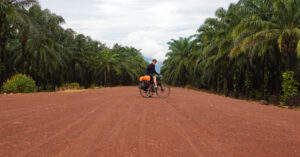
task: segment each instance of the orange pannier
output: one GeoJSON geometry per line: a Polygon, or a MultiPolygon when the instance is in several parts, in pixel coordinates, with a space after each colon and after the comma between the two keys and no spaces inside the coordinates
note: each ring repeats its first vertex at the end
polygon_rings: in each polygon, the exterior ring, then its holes
{"type": "Polygon", "coordinates": [[[149,82],[151,80],[150,76],[143,76],[139,78],[139,80],[140,82],[145,81],[149,82]]]}
{"type": "Polygon", "coordinates": [[[144,78],[144,76],[141,76],[139,79],[140,82],[142,82],[144,78]]]}
{"type": "Polygon", "coordinates": [[[150,82],[149,81],[151,80],[150,76],[144,76],[144,81],[150,82]]]}

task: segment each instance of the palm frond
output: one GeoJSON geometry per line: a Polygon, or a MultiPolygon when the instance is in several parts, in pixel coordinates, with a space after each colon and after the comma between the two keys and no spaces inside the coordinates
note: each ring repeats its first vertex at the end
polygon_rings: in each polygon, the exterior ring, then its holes
{"type": "Polygon", "coordinates": [[[300,59],[300,41],[299,39],[297,46],[297,54],[300,59]]]}

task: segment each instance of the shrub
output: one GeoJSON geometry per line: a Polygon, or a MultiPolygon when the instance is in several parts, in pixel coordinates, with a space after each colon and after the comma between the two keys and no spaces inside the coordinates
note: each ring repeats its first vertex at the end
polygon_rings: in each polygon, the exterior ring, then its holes
{"type": "Polygon", "coordinates": [[[287,71],[281,76],[283,76],[282,89],[284,94],[281,97],[281,105],[285,105],[287,100],[289,100],[287,99],[296,95],[298,91],[297,86],[299,85],[298,81],[294,79],[294,72],[292,71],[287,71]]]}
{"type": "Polygon", "coordinates": [[[269,103],[271,104],[278,105],[280,104],[280,95],[270,95],[269,99],[269,103]]]}
{"type": "Polygon", "coordinates": [[[258,100],[262,100],[263,98],[263,92],[258,90],[255,90],[254,93],[253,93],[255,98],[254,99],[258,100]]]}
{"type": "Polygon", "coordinates": [[[52,91],[52,85],[48,83],[45,87],[45,89],[44,90],[48,92],[51,91],[52,91]]]}
{"type": "Polygon", "coordinates": [[[68,89],[81,89],[80,85],[78,84],[80,83],[71,83],[70,85],[69,83],[68,89]]]}
{"type": "Polygon", "coordinates": [[[36,91],[36,87],[35,82],[31,77],[21,74],[17,74],[10,79],[5,82],[2,87],[4,93],[29,93],[34,92],[36,91]]]}
{"type": "Polygon", "coordinates": [[[187,89],[191,89],[194,88],[190,85],[185,85],[184,88],[187,89]]]}
{"type": "Polygon", "coordinates": [[[80,83],[75,83],[77,82],[73,83],[67,83],[62,86],[62,90],[75,89],[82,89],[82,87],[78,84],[80,83]]]}
{"type": "Polygon", "coordinates": [[[91,84],[89,88],[92,89],[93,89],[100,88],[94,84],[91,84]]]}
{"type": "Polygon", "coordinates": [[[288,98],[287,99],[285,104],[288,106],[293,107],[295,107],[300,106],[300,94],[299,93],[295,95],[288,98]]]}

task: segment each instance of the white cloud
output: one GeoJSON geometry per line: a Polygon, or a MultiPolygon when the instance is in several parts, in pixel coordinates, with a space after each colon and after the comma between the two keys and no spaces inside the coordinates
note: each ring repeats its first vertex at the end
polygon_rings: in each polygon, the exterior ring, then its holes
{"type": "Polygon", "coordinates": [[[181,36],[188,36],[194,34],[199,26],[203,23],[206,18],[214,16],[214,12],[220,7],[227,7],[232,2],[237,2],[238,0],[182,0],[98,0],[64,0],[63,2],[58,0],[39,0],[44,8],[48,8],[52,11],[64,17],[66,21],[65,27],[69,27],[80,33],[91,36],[92,38],[106,43],[111,46],[116,43],[135,47],[142,50],[143,55],[150,58],[156,58],[161,61],[165,59],[165,54],[168,50],[167,42],[171,39],[175,39],[181,36]]]}
{"type": "Polygon", "coordinates": [[[137,48],[142,50],[144,56],[148,57],[149,58],[158,58],[162,60],[164,59],[165,54],[161,52],[165,52],[168,50],[158,42],[155,40],[159,38],[164,33],[158,30],[153,30],[149,31],[139,31],[129,34],[129,36],[121,40],[121,42],[127,45],[131,45],[137,48]]]}

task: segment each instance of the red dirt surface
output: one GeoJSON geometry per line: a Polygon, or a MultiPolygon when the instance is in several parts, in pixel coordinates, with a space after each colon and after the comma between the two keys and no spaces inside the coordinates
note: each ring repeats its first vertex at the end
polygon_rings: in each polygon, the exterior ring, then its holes
{"type": "Polygon", "coordinates": [[[265,106],[252,102],[232,99],[196,91],[177,88],[172,88],[171,96],[167,99],[153,98],[147,99],[140,97],[136,87],[120,87],[116,88],[99,89],[70,93],[43,93],[7,96],[0,96],[0,157],[38,156],[77,157],[200,157],[293,157],[300,156],[300,112],[271,106],[265,106]]]}

